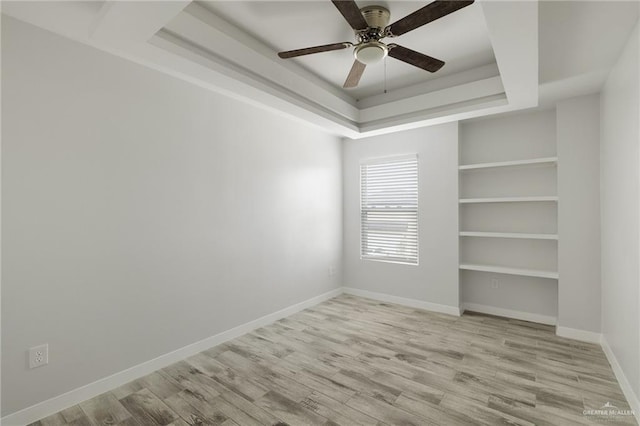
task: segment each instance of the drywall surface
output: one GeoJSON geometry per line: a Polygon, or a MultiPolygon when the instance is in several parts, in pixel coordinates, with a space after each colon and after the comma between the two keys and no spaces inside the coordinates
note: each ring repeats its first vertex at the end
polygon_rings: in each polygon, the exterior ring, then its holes
{"type": "Polygon", "coordinates": [[[640,322],[639,290],[640,282],[639,270],[640,250],[639,240],[640,190],[639,186],[640,152],[639,62],[638,24],[609,76],[601,93],[601,222],[602,290],[602,332],[636,394],[640,396],[640,322]]]}
{"type": "Polygon", "coordinates": [[[547,109],[542,111],[524,112],[465,121],[461,122],[460,135],[460,164],[468,164],[498,161],[505,161],[543,157],[552,157],[556,155],[556,144],[555,109],[547,109]]]}
{"type": "Polygon", "coordinates": [[[599,187],[600,137],[600,100],[598,94],[574,98],[560,102],[556,105],[557,117],[558,170],[558,216],[559,238],[558,258],[560,278],[558,292],[558,326],[595,332],[601,331],[600,207],[599,187]]]}
{"type": "Polygon", "coordinates": [[[504,316],[508,316],[535,321],[540,317],[548,318],[549,323],[553,323],[557,315],[557,297],[552,293],[555,288],[554,281],[544,278],[509,275],[494,273],[463,270],[461,274],[461,289],[462,303],[471,311],[478,310],[474,306],[482,306],[489,313],[494,313],[498,316],[504,310],[504,316]],[[497,283],[498,289],[492,287],[493,282],[497,283]],[[507,314],[511,310],[513,315],[507,314]]]}
{"type": "Polygon", "coordinates": [[[330,265],[341,271],[341,140],[309,127],[198,88],[187,83],[8,18],[2,20],[2,108],[3,114],[2,203],[2,410],[5,415],[340,286],[340,273],[328,276],[330,265]],[[51,362],[45,367],[27,370],[26,349],[48,342],[51,362]]]}
{"type": "Polygon", "coordinates": [[[458,212],[457,145],[458,127],[456,122],[442,125],[358,140],[346,140],[343,145],[344,241],[344,286],[413,299],[458,308],[458,212]],[[360,162],[366,159],[415,153],[418,155],[419,173],[419,265],[398,264],[360,259],[360,192],[359,171],[360,162]]]}
{"type": "MultiPolygon", "coordinates": [[[[555,110],[549,109],[474,120],[462,122],[460,128],[460,165],[556,157],[556,121],[555,110]]],[[[472,271],[462,271],[460,281],[461,302],[467,305],[482,305],[486,311],[514,311],[527,318],[543,316],[552,321],[557,315],[557,280],[551,279],[472,271]]],[[[552,234],[557,233],[557,206],[555,202],[531,202],[527,203],[503,203],[465,204],[460,206],[460,231],[471,231],[552,234]]],[[[557,171],[555,165],[542,165],[473,170],[460,172],[460,191],[463,198],[542,196],[557,195],[557,171]]],[[[460,239],[460,263],[481,264],[553,271],[557,270],[557,240],[513,239],[464,237],[460,239]]]]}

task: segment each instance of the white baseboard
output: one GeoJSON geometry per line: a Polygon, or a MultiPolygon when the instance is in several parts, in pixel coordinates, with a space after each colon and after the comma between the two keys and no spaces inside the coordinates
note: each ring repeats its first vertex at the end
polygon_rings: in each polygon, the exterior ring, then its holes
{"type": "Polygon", "coordinates": [[[407,306],[450,315],[460,316],[460,309],[454,306],[438,304],[414,299],[395,296],[383,293],[373,292],[350,287],[343,287],[343,291],[344,293],[366,298],[407,306]]]}
{"type": "Polygon", "coordinates": [[[22,426],[33,422],[108,391],[207,349],[225,342],[315,305],[342,294],[343,288],[338,288],[246,323],[176,350],[99,380],[6,416],[0,419],[0,424],[7,426],[22,426]]]}
{"type": "Polygon", "coordinates": [[[630,405],[631,411],[633,409],[636,420],[640,425],[640,399],[638,395],[636,395],[618,361],[614,353],[608,343],[604,335],[602,335],[600,343],[605,354],[620,385],[622,391],[630,405]]]}
{"type": "Polygon", "coordinates": [[[601,342],[601,334],[596,332],[589,331],[560,326],[557,326],[556,331],[556,335],[558,336],[586,342],[600,344],[601,342]]]}
{"type": "Polygon", "coordinates": [[[507,309],[500,308],[486,305],[471,303],[462,303],[462,310],[463,312],[467,310],[486,314],[499,316],[544,324],[552,325],[556,325],[557,321],[556,317],[507,309]]]}

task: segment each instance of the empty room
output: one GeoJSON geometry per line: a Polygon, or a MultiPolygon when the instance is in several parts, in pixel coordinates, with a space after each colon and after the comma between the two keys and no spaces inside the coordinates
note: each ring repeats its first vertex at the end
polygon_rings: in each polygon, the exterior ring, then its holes
{"type": "Polygon", "coordinates": [[[640,1],[470,0],[236,0],[60,1],[1,1],[1,319],[0,422],[3,426],[390,425],[639,425],[640,413],[640,1]]]}

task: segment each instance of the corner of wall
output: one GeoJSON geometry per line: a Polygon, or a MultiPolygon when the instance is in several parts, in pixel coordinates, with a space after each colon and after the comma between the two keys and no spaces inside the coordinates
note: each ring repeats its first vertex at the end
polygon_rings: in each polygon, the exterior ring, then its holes
{"type": "Polygon", "coordinates": [[[625,374],[607,340],[605,335],[603,333],[600,343],[605,354],[619,383],[625,397],[626,397],[631,409],[634,413],[637,422],[640,423],[640,397],[634,392],[633,388],[625,374]]]}

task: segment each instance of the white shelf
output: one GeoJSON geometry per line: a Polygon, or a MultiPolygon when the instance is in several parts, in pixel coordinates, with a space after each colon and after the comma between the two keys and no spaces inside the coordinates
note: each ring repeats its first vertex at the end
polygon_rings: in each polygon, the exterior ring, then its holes
{"type": "Polygon", "coordinates": [[[472,170],[485,169],[507,167],[521,166],[536,165],[557,165],[557,157],[547,157],[545,158],[541,158],[524,160],[506,161],[502,162],[480,163],[475,164],[463,165],[459,166],[459,170],[463,171],[466,170],[472,170]]]}
{"type": "Polygon", "coordinates": [[[462,264],[458,267],[463,270],[467,270],[500,273],[504,274],[524,276],[554,279],[560,278],[558,272],[552,271],[536,270],[520,268],[513,268],[500,266],[467,264],[462,264]]]}
{"type": "Polygon", "coordinates": [[[496,203],[519,202],[558,202],[558,196],[529,196],[527,197],[501,197],[479,198],[472,198],[460,199],[459,203],[463,204],[476,203],[496,203]]]}
{"type": "Polygon", "coordinates": [[[526,239],[551,240],[558,240],[558,234],[547,234],[525,233],[515,233],[493,232],[482,232],[468,231],[464,231],[459,233],[460,236],[467,237],[474,237],[497,238],[526,239]]]}

